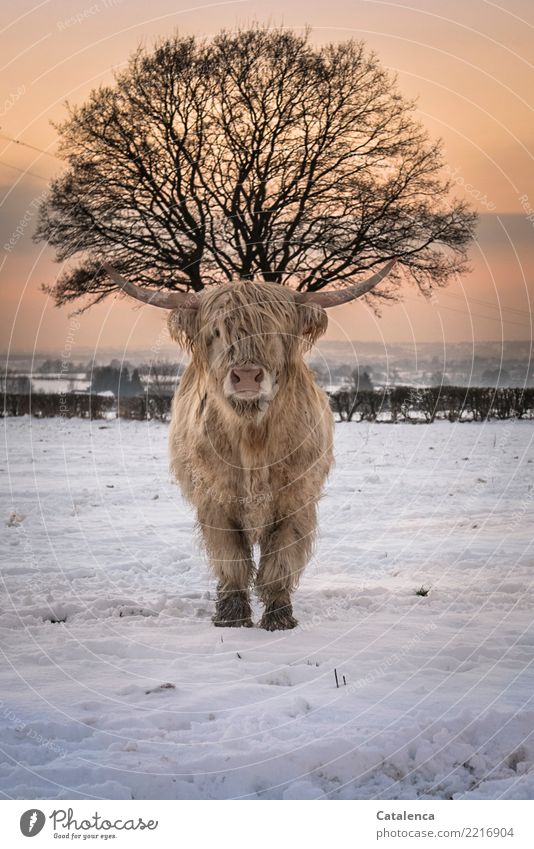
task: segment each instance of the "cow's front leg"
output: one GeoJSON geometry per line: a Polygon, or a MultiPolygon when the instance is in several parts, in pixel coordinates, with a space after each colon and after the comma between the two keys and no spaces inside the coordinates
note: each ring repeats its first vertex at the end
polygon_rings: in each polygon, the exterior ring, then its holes
{"type": "Polygon", "coordinates": [[[261,559],[256,581],[256,588],[265,608],[260,625],[269,631],[292,629],[298,624],[293,615],[291,599],[291,594],[297,585],[300,575],[310,557],[315,525],[315,508],[311,506],[302,509],[291,516],[275,522],[268,531],[261,546],[261,559]]]}
{"type": "Polygon", "coordinates": [[[217,627],[252,627],[249,589],[253,575],[253,565],[251,548],[245,532],[229,517],[218,511],[209,510],[199,514],[199,521],[204,542],[209,556],[211,567],[218,580],[216,606],[213,621],[217,627]]]}

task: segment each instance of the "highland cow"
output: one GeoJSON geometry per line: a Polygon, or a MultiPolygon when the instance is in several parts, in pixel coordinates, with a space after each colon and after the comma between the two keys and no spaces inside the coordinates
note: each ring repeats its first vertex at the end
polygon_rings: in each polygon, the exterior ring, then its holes
{"type": "Polygon", "coordinates": [[[200,531],[219,588],[213,622],[218,626],[252,626],[250,592],[253,585],[264,607],[260,625],[267,630],[292,629],[296,624],[290,598],[310,557],[316,529],[317,504],[332,463],[333,420],[327,398],[304,361],[303,355],[327,329],[325,308],[349,301],[370,291],[392,269],[392,261],[371,278],[341,290],[300,293],[277,284],[242,282],[209,288],[199,295],[149,290],[132,285],[106,265],[109,274],[125,292],[139,300],[172,310],[168,318],[171,337],[190,351],[191,357],[174,398],[169,438],[171,470],[197,514],[200,531]],[[254,563],[253,546],[260,546],[259,564],[254,563]]]}

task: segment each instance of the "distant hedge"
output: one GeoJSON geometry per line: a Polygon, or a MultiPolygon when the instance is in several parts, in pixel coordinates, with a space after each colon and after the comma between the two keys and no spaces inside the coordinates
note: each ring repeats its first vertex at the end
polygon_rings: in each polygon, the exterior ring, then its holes
{"type": "Polygon", "coordinates": [[[8,393],[4,395],[3,416],[20,416],[29,414],[41,418],[49,417],[102,419],[118,416],[122,418],[139,420],[152,419],[167,420],[170,416],[172,397],[147,396],[127,397],[116,400],[113,396],[76,394],[48,394],[40,393],[26,394],[8,393]]]}
{"type": "MultiPolygon", "coordinates": [[[[368,390],[342,389],[329,394],[331,408],[340,421],[364,421],[430,423],[437,419],[452,421],[485,421],[491,419],[534,419],[534,388],[498,388],[441,386],[425,388],[397,386],[381,390],[368,390]]],[[[39,418],[51,417],[103,419],[113,417],[135,420],[155,419],[167,422],[170,417],[172,398],[168,396],[148,395],[115,398],[111,396],[75,394],[28,394],[6,393],[4,397],[3,416],[20,416],[30,414],[39,418]]]]}
{"type": "Polygon", "coordinates": [[[111,414],[115,406],[115,399],[111,396],[76,394],[54,394],[38,393],[26,394],[6,393],[3,397],[3,416],[19,416],[31,414],[36,417],[44,418],[51,417],[102,419],[111,414]]]}
{"type": "Polygon", "coordinates": [[[443,386],[425,388],[397,386],[381,390],[370,390],[342,389],[329,394],[332,411],[338,415],[340,421],[388,421],[394,423],[401,421],[416,423],[421,422],[430,423],[437,419],[453,421],[477,421],[534,418],[534,388],[508,388],[443,386]]]}
{"type": "Polygon", "coordinates": [[[117,415],[121,418],[137,420],[156,419],[162,421],[169,420],[172,401],[172,396],[157,396],[143,395],[141,396],[120,398],[117,403],[117,415]]]}

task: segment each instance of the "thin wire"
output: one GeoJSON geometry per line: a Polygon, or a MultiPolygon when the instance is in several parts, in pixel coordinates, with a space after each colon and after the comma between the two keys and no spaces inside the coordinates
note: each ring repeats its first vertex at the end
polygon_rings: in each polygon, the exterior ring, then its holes
{"type": "Polygon", "coordinates": [[[26,169],[23,169],[4,162],[0,160],[0,164],[6,167],[10,168],[19,172],[25,175],[30,175],[38,179],[40,179],[48,183],[49,182],[49,178],[43,176],[35,173],[26,169]]]}
{"type": "MultiPolygon", "coordinates": [[[[502,316],[488,316],[480,314],[469,309],[462,310],[440,304],[438,309],[452,311],[464,315],[470,315],[483,320],[500,322],[530,329],[530,324],[513,321],[502,316]]],[[[415,301],[419,299],[409,296],[405,296],[406,301],[407,300],[415,301]]]]}
{"type": "MultiPolygon", "coordinates": [[[[522,316],[526,316],[531,314],[529,310],[510,307],[506,307],[487,301],[473,297],[469,297],[466,301],[475,303],[479,305],[507,312],[512,312],[522,316]]],[[[440,293],[440,297],[454,298],[455,299],[465,301],[464,297],[462,295],[446,292],[444,293],[440,293]]]]}
{"type": "Polygon", "coordinates": [[[59,161],[63,161],[55,154],[33,145],[14,138],[0,132],[0,137],[1,137],[11,142],[28,148],[39,152],[44,154],[59,161]]]}

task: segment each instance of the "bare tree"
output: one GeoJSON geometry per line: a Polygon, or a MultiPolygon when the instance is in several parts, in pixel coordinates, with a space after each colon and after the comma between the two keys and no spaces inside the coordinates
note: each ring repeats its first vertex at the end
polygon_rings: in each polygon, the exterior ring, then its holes
{"type": "Polygon", "coordinates": [[[163,360],[154,360],[147,366],[140,368],[140,372],[145,375],[147,403],[151,417],[164,421],[168,420],[170,416],[171,404],[182,368],[178,364],[163,360]]]}
{"type": "MultiPolygon", "coordinates": [[[[100,267],[103,259],[139,282],[163,288],[200,291],[205,285],[222,280],[258,278],[309,290],[345,284],[394,256],[424,292],[466,269],[466,254],[476,219],[463,202],[448,197],[450,186],[442,171],[443,161],[440,142],[431,142],[414,116],[414,104],[401,96],[394,80],[362,42],[349,41],[315,48],[305,36],[286,30],[257,27],[232,33],[222,32],[211,41],[175,37],[161,42],[152,51],[138,50],[113,85],[93,91],[85,105],[70,107],[68,118],[58,129],[67,169],[53,184],[42,206],[36,237],[56,247],[58,261],[78,257],[79,264],[66,270],[51,290],[58,305],[92,293],[96,302],[116,288],[100,267]]],[[[387,287],[381,286],[367,298],[394,298],[398,274],[387,287]]]]}

